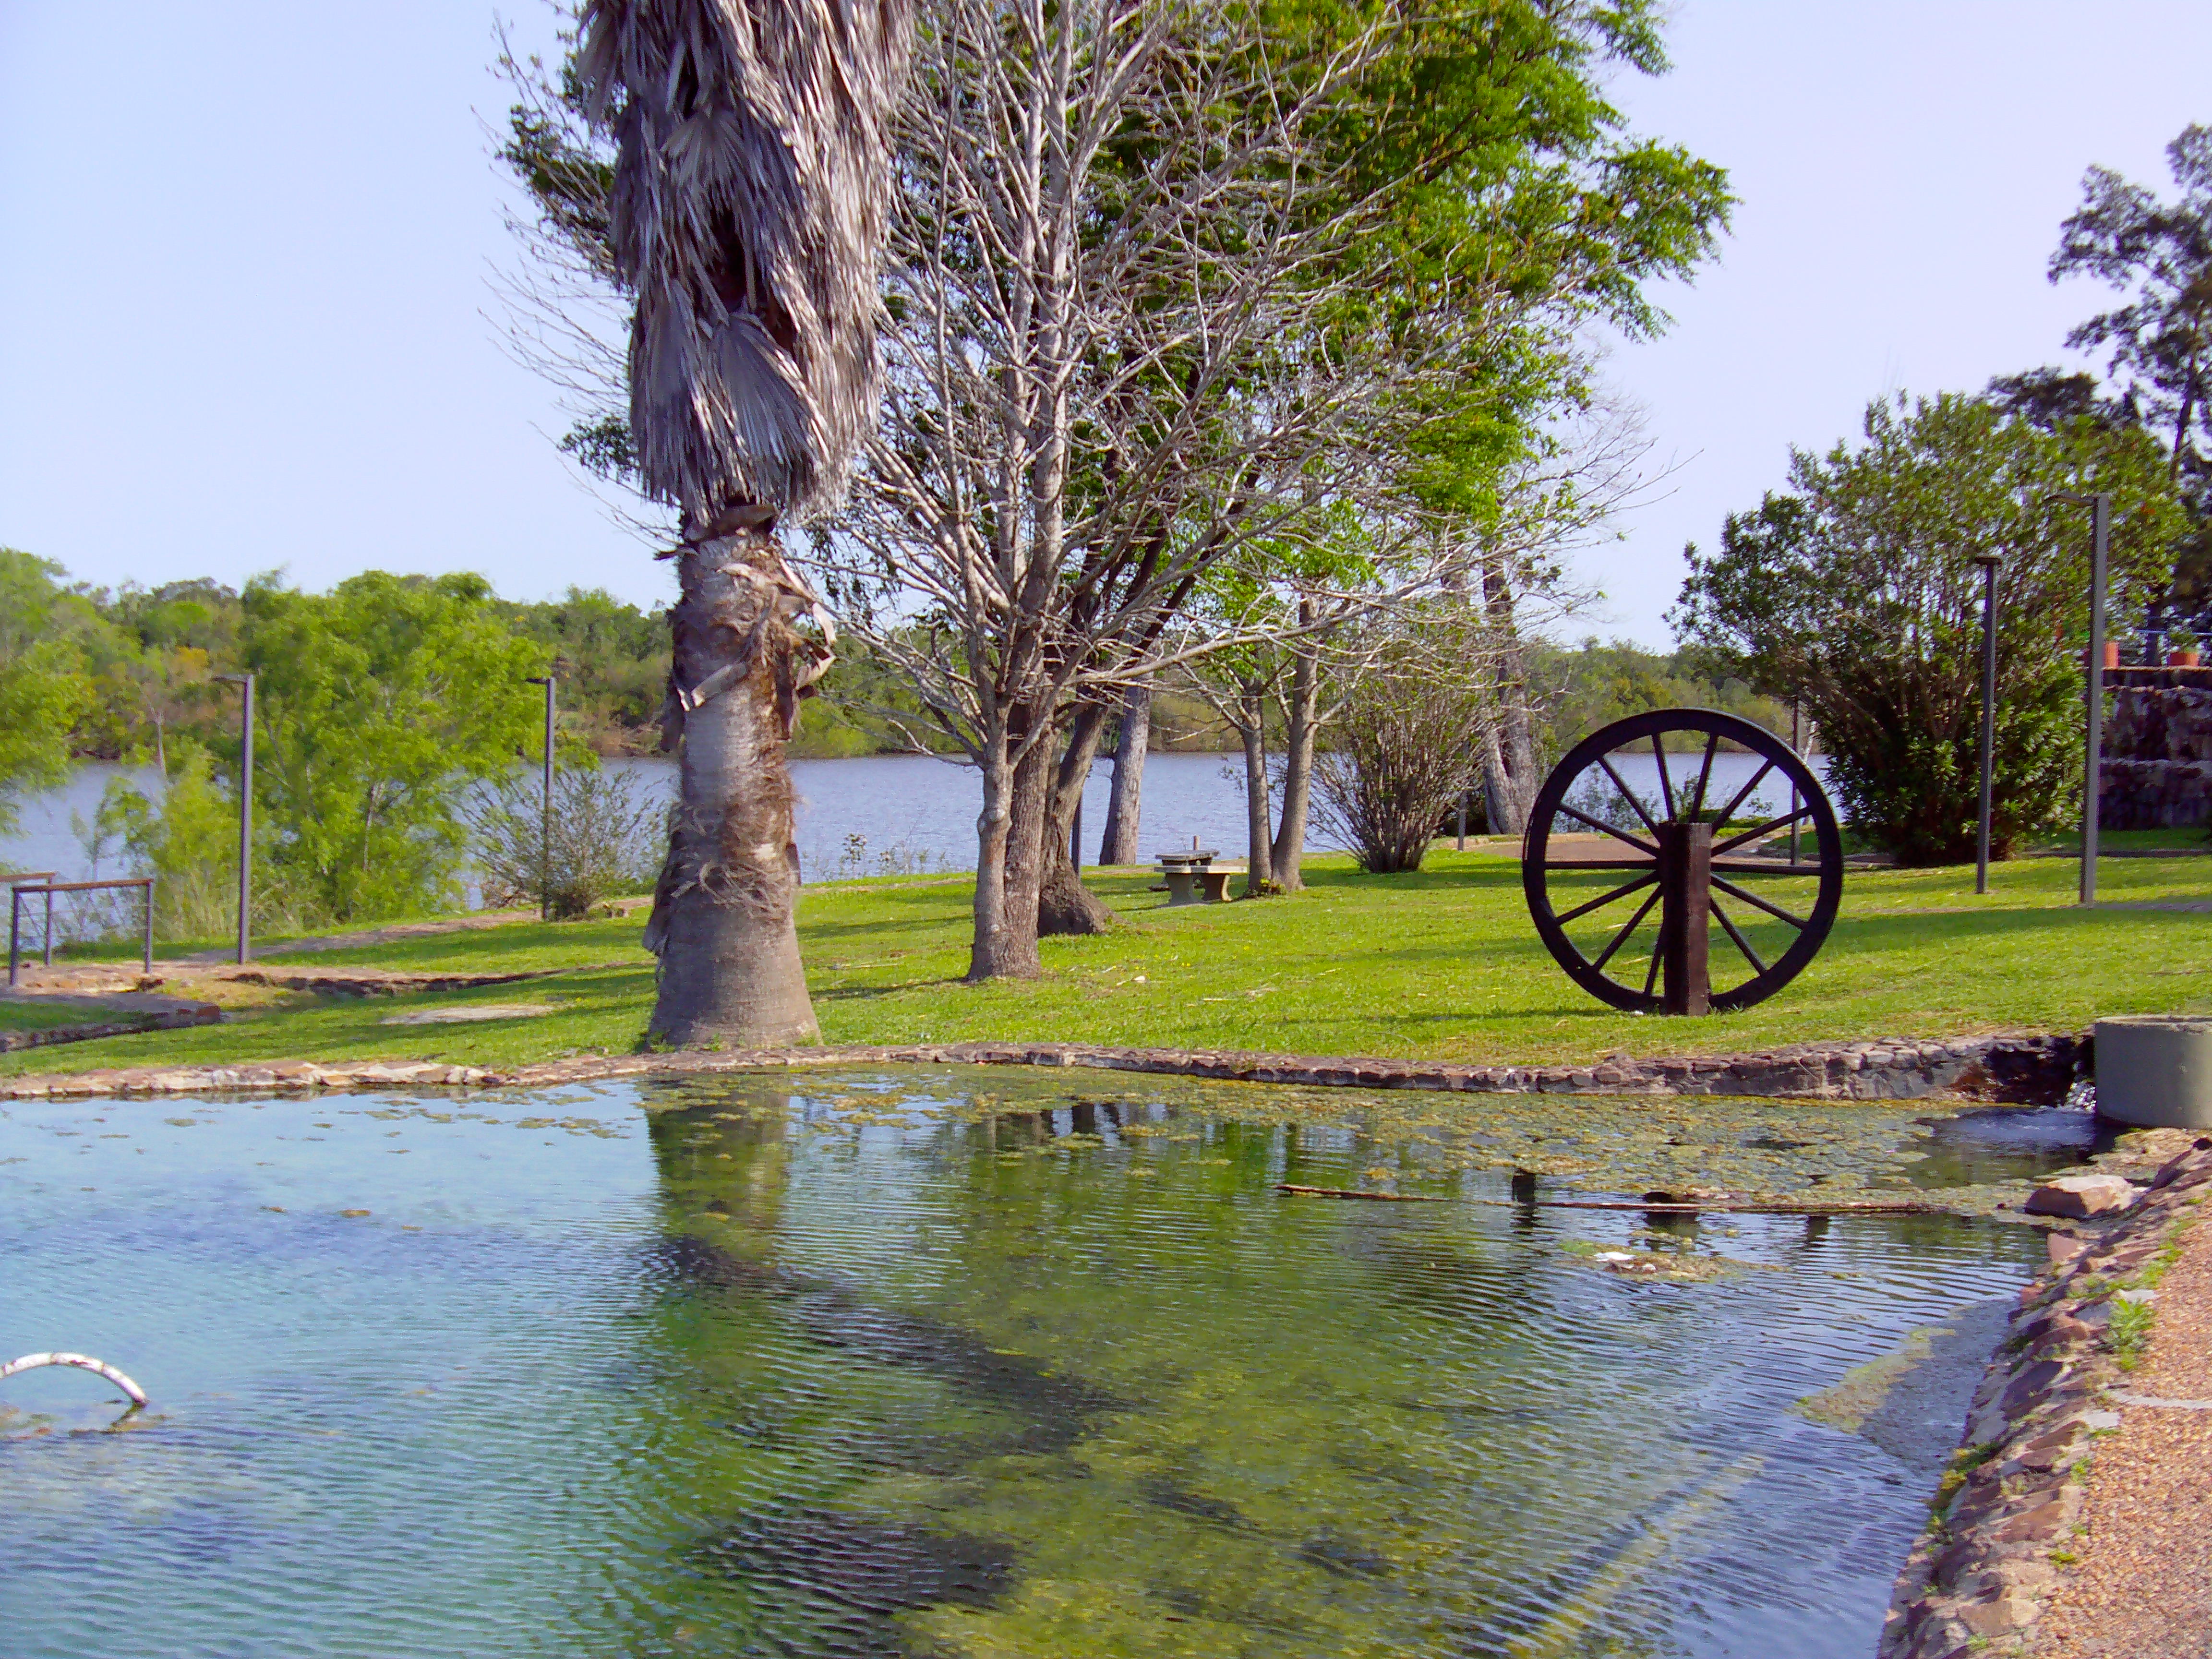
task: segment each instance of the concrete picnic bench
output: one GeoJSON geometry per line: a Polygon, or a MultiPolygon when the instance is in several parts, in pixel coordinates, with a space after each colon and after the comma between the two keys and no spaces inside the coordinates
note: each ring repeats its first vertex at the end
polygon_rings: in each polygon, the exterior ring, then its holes
{"type": "Polygon", "coordinates": [[[1227,885],[1232,877],[1243,872],[1241,865],[1214,868],[1212,861],[1218,856],[1218,849],[1200,849],[1194,843],[1193,848],[1156,854],[1166,884],[1170,907],[1203,902],[1224,902],[1227,885]]]}

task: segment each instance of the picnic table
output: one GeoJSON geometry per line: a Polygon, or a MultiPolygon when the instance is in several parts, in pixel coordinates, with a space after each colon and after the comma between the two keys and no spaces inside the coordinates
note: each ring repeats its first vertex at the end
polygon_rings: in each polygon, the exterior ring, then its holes
{"type": "Polygon", "coordinates": [[[1212,860],[1219,855],[1218,849],[1200,849],[1194,841],[1193,848],[1158,854],[1157,857],[1169,892],[1170,907],[1203,902],[1219,902],[1224,899],[1226,884],[1231,872],[1227,870],[1212,871],[1212,860]]]}

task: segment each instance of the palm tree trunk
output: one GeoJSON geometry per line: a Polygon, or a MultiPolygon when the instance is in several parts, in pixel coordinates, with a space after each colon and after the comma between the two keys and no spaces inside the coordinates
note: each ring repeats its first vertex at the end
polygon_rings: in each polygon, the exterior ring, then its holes
{"type": "Polygon", "coordinates": [[[678,710],[694,696],[701,699],[682,714],[679,797],[646,942],[659,958],[658,995],[650,1029],[653,1039],[685,1047],[719,1042],[742,1048],[818,1042],[820,1036],[805,985],[793,923],[799,872],[786,743],[809,676],[780,602],[781,562],[766,533],[714,538],[678,555],[680,599],[669,615],[672,635],[672,693],[678,710]]]}
{"type": "Polygon", "coordinates": [[[1152,690],[1148,684],[1128,688],[1120,719],[1108,822],[1097,861],[1107,866],[1138,864],[1142,861],[1139,850],[1142,778],[1150,738],[1152,690]]]}

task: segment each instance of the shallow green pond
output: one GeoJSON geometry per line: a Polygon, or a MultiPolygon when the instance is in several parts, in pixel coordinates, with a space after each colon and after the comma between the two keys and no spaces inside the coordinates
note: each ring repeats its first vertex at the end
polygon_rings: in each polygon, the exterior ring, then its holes
{"type": "MultiPolygon", "coordinates": [[[[2075,1124],[2045,1113],[1920,1127],[1911,1108],[1326,1097],[1110,1078],[944,1070],[472,1097],[11,1104],[0,1111],[0,1353],[75,1348],[121,1364],[155,1397],[119,1427],[96,1379],[50,1370],[0,1382],[0,1625],[9,1656],[1024,1655],[1854,1655],[1869,1653],[1891,1577],[1921,1519],[1944,1435],[1901,1455],[1790,1408],[1965,1306],[2008,1295],[2042,1255],[2035,1233],[1946,1216],[1651,1224],[1644,1212],[1539,1208],[1530,1196],[1704,1180],[1781,1191],[1999,1179],[2075,1156],[2075,1124]],[[1447,1197],[1443,1203],[1339,1202],[1284,1196],[1280,1182],[1447,1197]],[[1686,1264],[1679,1282],[1627,1275],[1600,1250],[1686,1264]]],[[[1956,1426],[1955,1385],[1916,1407],[1956,1426]]]]}

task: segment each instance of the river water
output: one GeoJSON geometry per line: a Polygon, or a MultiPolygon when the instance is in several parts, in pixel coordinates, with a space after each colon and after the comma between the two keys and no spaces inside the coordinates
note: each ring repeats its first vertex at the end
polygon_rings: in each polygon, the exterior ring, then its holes
{"type": "MultiPolygon", "coordinates": [[[[0,1115],[0,1351],[88,1351],[136,1376],[153,1405],[118,1425],[96,1378],[46,1370],[0,1385],[0,1626],[10,1659],[308,1654],[351,1659],[626,1659],[634,1656],[1512,1656],[1625,1655],[1863,1659],[1963,1403],[1940,1400],[1926,1446],[1808,1419],[1798,1402],[1960,1310],[2011,1295],[2043,1255],[2033,1231],[1942,1218],[1679,1218],[1536,1207],[1516,1164],[1548,1192],[1605,1159],[1635,1188],[1661,1166],[1773,1183],[1911,1181],[1932,1146],[1908,1107],[1498,1099],[1478,1103],[945,1069],[452,1097],[10,1103],[0,1115]],[[1711,1269],[1684,1283],[1624,1279],[1592,1252],[1641,1247],[1711,1269]],[[1442,1203],[1331,1203],[1282,1195],[1278,1182],[1426,1194],[1442,1203]]],[[[2018,1172],[2016,1149],[1966,1169],[1954,1146],[1942,1180],[2018,1172]]]]}

